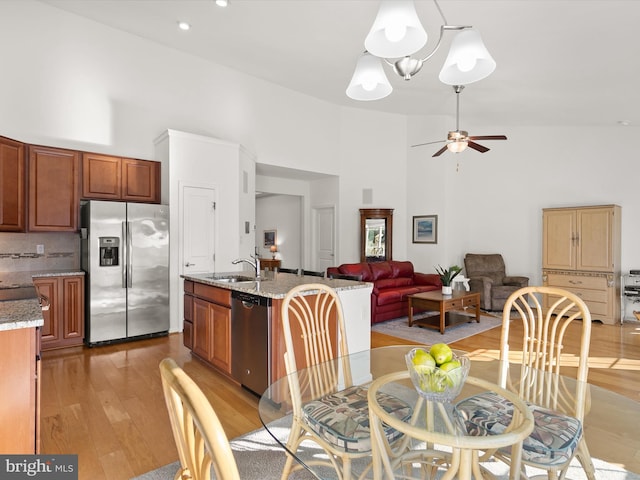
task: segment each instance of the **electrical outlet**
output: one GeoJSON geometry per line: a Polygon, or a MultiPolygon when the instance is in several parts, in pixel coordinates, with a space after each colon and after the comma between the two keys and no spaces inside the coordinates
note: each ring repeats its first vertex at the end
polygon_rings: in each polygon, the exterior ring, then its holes
{"type": "Polygon", "coordinates": [[[39,243],[36,247],[36,253],[41,255],[44,254],[45,248],[44,250],[44,245],[40,244],[39,243]]]}

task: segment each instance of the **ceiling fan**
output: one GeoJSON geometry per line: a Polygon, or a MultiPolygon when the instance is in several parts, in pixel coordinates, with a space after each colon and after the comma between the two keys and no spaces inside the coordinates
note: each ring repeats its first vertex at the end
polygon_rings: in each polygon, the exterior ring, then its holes
{"type": "Polygon", "coordinates": [[[436,152],[432,157],[436,157],[448,150],[455,153],[461,152],[468,147],[482,153],[486,152],[490,149],[473,141],[476,140],[505,140],[508,138],[504,135],[469,136],[467,131],[459,130],[459,97],[460,93],[465,87],[461,85],[454,85],[453,87],[456,94],[456,130],[448,132],[447,140],[443,140],[423,143],[411,146],[415,147],[443,142],[447,142],[446,145],[436,152]]]}

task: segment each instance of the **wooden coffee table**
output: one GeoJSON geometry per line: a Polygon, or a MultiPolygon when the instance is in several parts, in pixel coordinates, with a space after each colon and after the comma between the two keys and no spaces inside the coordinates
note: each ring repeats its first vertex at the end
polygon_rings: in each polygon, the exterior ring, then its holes
{"type": "Polygon", "coordinates": [[[480,294],[477,292],[455,291],[450,295],[444,295],[439,291],[429,291],[408,296],[408,324],[410,328],[414,324],[434,328],[438,328],[441,334],[445,334],[445,328],[454,324],[465,322],[469,322],[471,317],[468,315],[456,315],[455,311],[465,311],[471,308],[475,308],[475,318],[476,322],[480,323],[480,294]],[[414,320],[413,315],[414,308],[438,311],[440,315],[434,315],[427,317],[414,320]],[[439,318],[439,323],[433,320],[439,318]]]}

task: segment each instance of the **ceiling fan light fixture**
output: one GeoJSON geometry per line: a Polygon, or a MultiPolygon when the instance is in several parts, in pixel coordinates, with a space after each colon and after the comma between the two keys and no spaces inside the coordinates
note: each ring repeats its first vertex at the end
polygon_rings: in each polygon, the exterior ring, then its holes
{"type": "Polygon", "coordinates": [[[458,32],[452,41],[450,49],[446,60],[439,75],[440,82],[450,85],[466,85],[483,79],[490,75],[496,68],[496,63],[486,48],[479,33],[473,29],[465,29],[458,32]]]}
{"type": "Polygon", "coordinates": [[[390,94],[393,90],[385,74],[381,63],[381,59],[372,55],[365,51],[359,58],[353,75],[350,83],[346,90],[347,96],[355,100],[366,101],[382,99],[390,94]]]}
{"type": "Polygon", "coordinates": [[[410,55],[418,51],[426,44],[428,36],[417,15],[413,1],[409,0],[382,0],[380,7],[373,25],[365,40],[365,48],[373,55],[384,58],[398,58],[410,55]]]}
{"type": "Polygon", "coordinates": [[[466,141],[454,141],[447,144],[447,148],[450,152],[455,153],[459,153],[463,151],[467,148],[468,144],[469,143],[465,140],[466,141]]]}

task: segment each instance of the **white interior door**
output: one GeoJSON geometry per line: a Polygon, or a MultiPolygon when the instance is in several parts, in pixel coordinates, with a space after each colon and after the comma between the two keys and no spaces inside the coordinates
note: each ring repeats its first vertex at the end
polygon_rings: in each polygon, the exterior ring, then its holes
{"type": "Polygon", "coordinates": [[[329,266],[335,266],[335,211],[334,207],[323,207],[321,208],[315,208],[315,231],[314,235],[315,255],[314,269],[325,272],[329,266]]]}
{"type": "Polygon", "coordinates": [[[216,192],[213,188],[189,185],[184,185],[182,190],[183,204],[182,212],[183,224],[182,265],[182,273],[187,274],[211,272],[215,272],[215,202],[216,192]]]}

